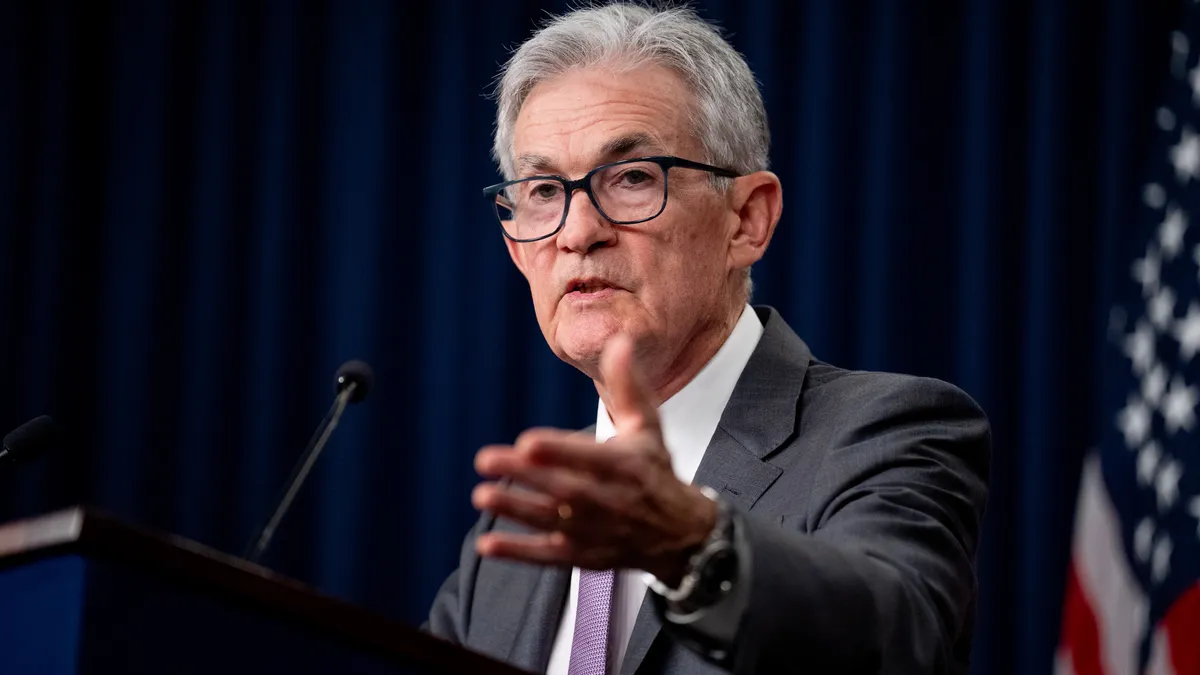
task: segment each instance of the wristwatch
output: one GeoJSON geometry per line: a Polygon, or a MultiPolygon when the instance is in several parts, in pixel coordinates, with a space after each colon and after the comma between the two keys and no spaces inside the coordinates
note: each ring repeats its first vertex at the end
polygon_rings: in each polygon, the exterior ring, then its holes
{"type": "Polygon", "coordinates": [[[706,541],[690,557],[686,570],[677,588],[670,588],[653,577],[649,578],[649,586],[666,602],[667,608],[672,614],[687,615],[716,604],[730,592],[738,575],[739,563],[735,539],[735,521],[731,507],[711,488],[702,485],[701,490],[704,495],[716,503],[718,508],[716,524],[706,541]]]}

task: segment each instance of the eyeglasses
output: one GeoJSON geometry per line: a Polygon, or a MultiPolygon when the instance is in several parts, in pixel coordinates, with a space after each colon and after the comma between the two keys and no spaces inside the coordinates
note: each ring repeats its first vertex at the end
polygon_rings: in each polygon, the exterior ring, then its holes
{"type": "Polygon", "coordinates": [[[508,181],[484,188],[483,195],[492,201],[505,236],[516,242],[532,242],[557,234],[565,224],[572,195],[577,189],[583,189],[599,213],[613,224],[622,225],[641,223],[657,217],[665,209],[668,192],[668,173],[671,168],[692,169],[710,172],[718,176],[732,178],[740,176],[738,172],[672,156],[654,156],[622,160],[596,167],[581,178],[574,180],[554,175],[542,175],[508,181]]]}

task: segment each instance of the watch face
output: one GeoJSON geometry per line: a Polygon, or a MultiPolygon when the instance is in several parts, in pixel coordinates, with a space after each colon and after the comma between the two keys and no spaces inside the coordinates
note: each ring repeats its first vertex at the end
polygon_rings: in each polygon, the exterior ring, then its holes
{"type": "Polygon", "coordinates": [[[729,546],[720,548],[712,553],[703,564],[700,570],[695,589],[685,603],[690,606],[692,611],[713,604],[719,600],[730,590],[738,572],[738,561],[735,549],[729,546]]]}
{"type": "Polygon", "coordinates": [[[735,544],[735,526],[727,512],[723,510],[717,526],[708,542],[691,558],[685,580],[690,580],[690,589],[680,595],[685,596],[671,601],[674,612],[689,614],[715,604],[731,591],[739,573],[739,561],[735,544]]]}
{"type": "Polygon", "coordinates": [[[717,552],[710,560],[706,566],[705,587],[714,590],[719,590],[722,582],[731,581],[736,577],[738,564],[737,556],[731,547],[717,552]]]}

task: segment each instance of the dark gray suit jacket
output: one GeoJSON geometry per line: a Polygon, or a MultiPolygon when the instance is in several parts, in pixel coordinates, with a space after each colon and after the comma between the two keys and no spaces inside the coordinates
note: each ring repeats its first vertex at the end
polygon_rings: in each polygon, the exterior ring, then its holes
{"type": "MultiPolygon", "coordinates": [[[[736,387],[693,481],[713,487],[736,506],[752,551],[751,596],[728,663],[714,664],[686,645],[682,629],[662,623],[648,597],[638,615],[621,673],[660,673],[967,673],[976,598],[974,559],[986,500],[991,438],[985,413],[964,393],[945,382],[902,375],[847,371],[818,361],[773,308],[756,307],[765,330],[736,387]]],[[[484,514],[464,541],[459,568],[447,579],[432,604],[427,631],[534,672],[545,671],[568,589],[570,570],[479,558],[472,547],[477,534],[490,530],[523,530],[522,526],[484,514]]]]}

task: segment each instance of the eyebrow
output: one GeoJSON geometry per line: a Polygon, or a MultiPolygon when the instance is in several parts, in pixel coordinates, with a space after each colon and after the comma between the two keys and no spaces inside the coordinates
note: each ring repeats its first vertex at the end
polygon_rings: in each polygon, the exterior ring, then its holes
{"type": "Polygon", "coordinates": [[[547,173],[552,171],[554,164],[552,160],[546,156],[529,153],[524,153],[518,157],[517,162],[516,161],[518,174],[520,174],[527,170],[534,174],[547,173]]]}
{"type": "Polygon", "coordinates": [[[643,132],[636,132],[609,140],[602,146],[600,154],[601,162],[607,161],[631,152],[636,149],[643,148],[659,151],[661,146],[648,134],[643,132]]]}
{"type": "MultiPolygon", "coordinates": [[[[639,149],[644,149],[655,152],[661,152],[661,146],[653,137],[644,132],[635,132],[608,140],[600,149],[598,165],[610,161],[639,149]]],[[[553,160],[546,156],[532,153],[524,153],[518,157],[516,162],[518,173],[529,171],[533,174],[549,173],[555,170],[556,166],[553,160]]]]}

